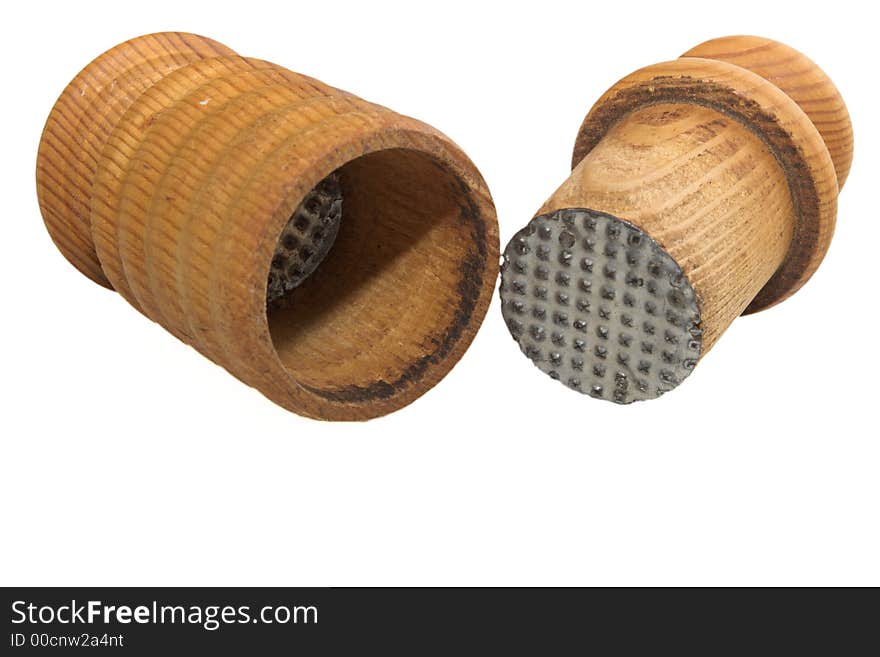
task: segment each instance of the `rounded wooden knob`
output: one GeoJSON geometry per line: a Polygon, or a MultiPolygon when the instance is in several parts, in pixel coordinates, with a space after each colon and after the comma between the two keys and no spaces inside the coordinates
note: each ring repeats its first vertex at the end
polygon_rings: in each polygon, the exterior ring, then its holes
{"type": "Polygon", "coordinates": [[[438,382],[464,354],[485,315],[498,269],[497,220],[490,194],[476,167],[453,142],[430,126],[269,62],[241,57],[214,41],[190,34],[166,33],[138,37],[108,51],[89,64],[65,89],[49,116],[40,145],[37,167],[38,196],[45,223],[61,253],[87,277],[118,292],[140,311],[286,409],[320,419],[369,419],[405,406],[438,382]]]}
{"type": "Polygon", "coordinates": [[[605,93],[588,113],[575,143],[572,174],[543,205],[534,219],[513,237],[505,250],[501,286],[502,312],[514,339],[539,368],[576,391],[621,403],[657,397],[680,384],[738,315],[768,308],[796,292],[817,269],[829,246],[835,222],[837,195],[852,161],[852,130],[845,104],[829,78],[809,59],[785,45],[754,37],[730,37],[702,43],[678,60],[650,66],[626,76],[605,93]]]}

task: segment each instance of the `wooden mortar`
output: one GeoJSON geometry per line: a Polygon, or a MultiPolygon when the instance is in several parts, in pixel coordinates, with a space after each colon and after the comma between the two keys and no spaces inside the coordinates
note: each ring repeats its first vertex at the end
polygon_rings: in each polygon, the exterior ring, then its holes
{"type": "Polygon", "coordinates": [[[656,397],[678,384],[738,315],[763,310],[793,295],[815,272],[828,248],[835,223],[838,190],[848,174],[854,145],[846,106],[830,79],[811,61],[786,45],[756,37],[737,36],[708,41],[689,51],[680,59],[647,67],[624,77],[599,99],[584,121],[575,144],[571,175],[541,207],[533,223],[514,237],[502,268],[502,307],[509,326],[523,349],[545,371],[558,378],[564,371],[569,387],[620,402],[656,397]],[[604,267],[611,270],[600,283],[607,286],[608,295],[589,304],[593,271],[562,263],[583,286],[572,299],[584,312],[566,311],[565,322],[541,324],[553,308],[552,288],[539,303],[529,300],[529,250],[541,241],[534,237],[536,229],[555,235],[563,229],[573,245],[566,257],[577,263],[580,249],[587,251],[597,245],[576,241],[590,237],[579,221],[596,221],[595,215],[572,213],[573,208],[602,214],[637,243],[641,235],[653,240],[655,277],[642,275],[647,251],[631,251],[625,243],[604,267]],[[567,368],[573,321],[582,329],[582,351],[594,358],[571,370],[567,368]],[[667,293],[685,296],[675,304],[657,291],[672,276],[674,289],[667,293]],[[604,350],[597,373],[589,369],[597,360],[591,350],[591,340],[604,350]],[[550,330],[559,338],[554,346],[541,344],[550,330]],[[649,303],[648,322],[639,315],[649,303]]]}
{"type": "Polygon", "coordinates": [[[487,310],[498,267],[497,221],[491,196],[478,170],[456,144],[430,126],[269,62],[241,57],[217,42],[191,34],[163,33],[133,38],[98,57],[72,81],[55,104],[44,129],[37,161],[37,192],[46,227],[64,257],[89,278],[120,293],[138,310],[280,405],[299,414],[326,420],[368,419],[402,408],[436,384],[455,364],[471,342],[487,310]],[[267,280],[278,240],[292,214],[315,185],[335,172],[343,193],[343,217],[334,244],[319,267],[280,303],[267,310],[267,280]]]}

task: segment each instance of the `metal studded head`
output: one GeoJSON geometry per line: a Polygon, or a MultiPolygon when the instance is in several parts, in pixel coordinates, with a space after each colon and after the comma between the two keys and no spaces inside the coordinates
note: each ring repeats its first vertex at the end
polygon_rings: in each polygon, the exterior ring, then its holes
{"type": "Polygon", "coordinates": [[[581,393],[621,403],[654,398],[674,388],[691,373],[700,355],[702,343],[699,306],[694,290],[673,258],[641,229],[610,215],[584,209],[566,209],[533,218],[508,244],[504,252],[500,292],[505,323],[524,354],[552,378],[581,393]]]}
{"type": "Polygon", "coordinates": [[[291,216],[280,237],[272,260],[267,287],[267,302],[271,304],[302,283],[318,266],[332,247],[339,229],[342,215],[342,193],[338,175],[333,173],[319,183],[303,200],[291,216]]]}

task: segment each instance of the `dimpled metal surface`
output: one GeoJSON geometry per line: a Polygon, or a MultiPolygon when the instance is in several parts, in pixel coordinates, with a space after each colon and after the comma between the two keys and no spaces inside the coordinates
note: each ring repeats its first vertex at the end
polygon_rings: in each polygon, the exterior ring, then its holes
{"type": "Polygon", "coordinates": [[[267,287],[267,302],[272,303],[300,284],[314,271],[330,250],[338,232],[342,214],[342,193],[337,173],[333,173],[322,181],[307,195],[294,212],[281,234],[271,264],[267,287]]]}
{"type": "Polygon", "coordinates": [[[701,353],[700,313],[696,294],[678,264],[661,246],[637,227],[616,217],[585,209],[567,209],[536,217],[508,243],[503,257],[500,293],[504,319],[513,337],[537,367],[575,391],[623,404],[657,397],[677,386],[693,369],[701,353]]]}

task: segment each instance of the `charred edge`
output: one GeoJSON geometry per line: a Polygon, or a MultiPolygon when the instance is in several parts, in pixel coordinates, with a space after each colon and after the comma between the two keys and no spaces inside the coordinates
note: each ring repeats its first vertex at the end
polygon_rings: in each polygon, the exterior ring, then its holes
{"type": "Polygon", "coordinates": [[[475,250],[468,255],[459,266],[459,279],[456,290],[460,299],[452,320],[442,339],[431,338],[436,345],[433,351],[416,360],[393,382],[378,380],[366,386],[353,385],[333,390],[308,388],[313,392],[333,401],[353,403],[361,403],[379,399],[385,400],[394,396],[422,378],[429,367],[444,360],[458,342],[470,323],[482,292],[485,266],[487,261],[488,247],[486,226],[479,207],[472,197],[473,191],[464,180],[458,180],[460,187],[465,193],[465,200],[459,204],[461,223],[472,226],[473,244],[475,250]]]}

